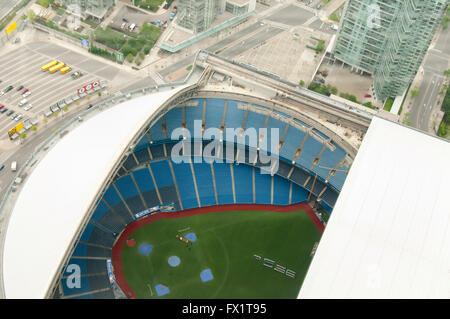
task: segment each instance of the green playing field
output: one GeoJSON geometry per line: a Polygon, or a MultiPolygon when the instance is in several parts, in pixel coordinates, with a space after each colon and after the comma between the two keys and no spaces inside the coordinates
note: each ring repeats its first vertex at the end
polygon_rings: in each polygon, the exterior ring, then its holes
{"type": "Polygon", "coordinates": [[[137,241],[134,247],[123,246],[122,261],[124,277],[137,298],[292,298],[296,298],[312,258],[310,255],[315,243],[320,240],[321,234],[304,210],[285,213],[261,211],[231,211],[201,214],[172,219],[162,219],[148,224],[140,228],[127,238],[137,241]],[[297,272],[294,279],[263,265],[263,258],[271,259],[277,264],[297,272]],[[188,245],[178,239],[176,235],[184,236],[189,233],[195,233],[197,240],[188,245]],[[159,284],[168,287],[171,293],[158,297],[154,286],[159,284]],[[213,279],[204,283],[199,274],[206,269],[211,269],[213,279]],[[152,245],[151,253],[145,256],[139,252],[140,245],[146,243],[152,245]],[[181,263],[175,267],[169,266],[168,259],[172,256],[177,256],[181,263]],[[253,255],[259,255],[262,260],[257,260],[253,255]]]}

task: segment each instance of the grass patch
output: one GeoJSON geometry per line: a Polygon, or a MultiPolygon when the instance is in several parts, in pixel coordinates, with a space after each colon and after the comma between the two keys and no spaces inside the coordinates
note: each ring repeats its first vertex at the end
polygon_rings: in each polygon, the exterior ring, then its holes
{"type": "Polygon", "coordinates": [[[391,109],[393,105],[394,101],[394,99],[392,98],[388,98],[385,103],[384,106],[383,110],[384,109],[386,111],[390,112],[391,109]]]}
{"type": "Polygon", "coordinates": [[[135,6],[137,6],[144,9],[149,10],[153,12],[156,12],[161,4],[165,1],[163,0],[135,0],[134,2],[135,6]]]}
{"type": "Polygon", "coordinates": [[[186,67],[186,70],[189,71],[191,70],[193,66],[192,65],[188,65],[190,66],[186,67]]]}

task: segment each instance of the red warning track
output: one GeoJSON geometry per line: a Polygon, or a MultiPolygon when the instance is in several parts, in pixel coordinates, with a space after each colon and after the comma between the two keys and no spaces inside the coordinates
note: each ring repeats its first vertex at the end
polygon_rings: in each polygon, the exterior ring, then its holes
{"type": "Polygon", "coordinates": [[[200,208],[190,209],[177,212],[159,212],[155,214],[147,216],[128,224],[117,240],[112,248],[111,258],[114,266],[114,272],[117,283],[128,298],[135,299],[136,297],[133,291],[126,281],[123,272],[122,261],[122,250],[130,235],[138,229],[152,222],[162,219],[170,219],[190,216],[208,213],[232,211],[268,211],[284,213],[302,210],[306,211],[306,212],[317,228],[322,234],[325,228],[311,207],[306,203],[301,203],[288,206],[265,205],[257,204],[235,204],[215,206],[200,208]]]}

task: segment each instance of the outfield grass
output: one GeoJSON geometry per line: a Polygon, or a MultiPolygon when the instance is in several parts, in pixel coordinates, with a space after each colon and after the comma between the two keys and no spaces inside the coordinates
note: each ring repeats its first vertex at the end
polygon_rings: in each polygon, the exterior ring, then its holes
{"type": "Polygon", "coordinates": [[[209,213],[172,219],[163,219],[152,222],[138,229],[128,237],[136,240],[137,244],[133,247],[124,246],[122,252],[122,263],[125,279],[138,298],[292,298],[296,298],[312,258],[310,254],[314,244],[320,240],[321,234],[304,210],[286,213],[246,211],[233,211],[231,212],[209,213]],[[295,279],[289,277],[265,266],[253,257],[254,254],[271,259],[284,266],[297,272],[295,279]],[[184,235],[193,231],[197,237],[197,241],[193,243],[190,249],[183,243],[175,238],[176,234],[184,235]],[[169,287],[171,293],[162,297],[157,297],[153,287],[159,283],[169,287]],[[208,268],[212,269],[214,280],[203,283],[200,278],[200,272],[208,268]],[[148,243],[154,246],[149,256],[140,255],[138,250],[141,243],[148,243]],[[182,259],[179,267],[169,267],[168,258],[175,255],[182,259]],[[188,227],[191,229],[179,233],[188,227]]]}

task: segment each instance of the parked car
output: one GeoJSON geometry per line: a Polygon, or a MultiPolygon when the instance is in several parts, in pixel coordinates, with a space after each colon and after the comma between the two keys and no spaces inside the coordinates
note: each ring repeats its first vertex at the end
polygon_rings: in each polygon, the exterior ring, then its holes
{"type": "Polygon", "coordinates": [[[364,97],[366,98],[368,98],[373,97],[369,94],[365,94],[364,97]]]}
{"type": "Polygon", "coordinates": [[[16,121],[18,121],[23,118],[23,115],[22,114],[18,114],[14,119],[16,121]]]}
{"type": "Polygon", "coordinates": [[[32,104],[29,104],[25,106],[24,109],[26,111],[30,110],[32,108],[32,104]]]}
{"type": "Polygon", "coordinates": [[[13,114],[14,112],[14,110],[10,110],[6,115],[9,116],[13,114]]]}
{"type": "Polygon", "coordinates": [[[4,164],[0,164],[0,171],[6,166],[4,164]]]}
{"type": "Polygon", "coordinates": [[[26,87],[21,93],[22,95],[29,91],[28,87],[27,89],[26,87]]]}
{"type": "Polygon", "coordinates": [[[25,99],[23,99],[19,102],[18,106],[21,107],[27,104],[29,102],[25,99]]]}
{"type": "Polygon", "coordinates": [[[4,108],[6,106],[3,104],[0,105],[0,110],[4,108]]]}
{"type": "Polygon", "coordinates": [[[4,91],[4,93],[6,93],[12,90],[13,88],[13,86],[11,85],[7,87],[4,91]]]}
{"type": "Polygon", "coordinates": [[[0,113],[4,113],[9,110],[6,108],[2,108],[0,111],[0,113]]]}
{"type": "Polygon", "coordinates": [[[22,95],[23,97],[24,98],[28,97],[31,93],[31,91],[28,91],[26,92],[22,95]]]}
{"type": "Polygon", "coordinates": [[[25,86],[21,85],[15,90],[19,91],[23,89],[24,87],[25,86]]]}

